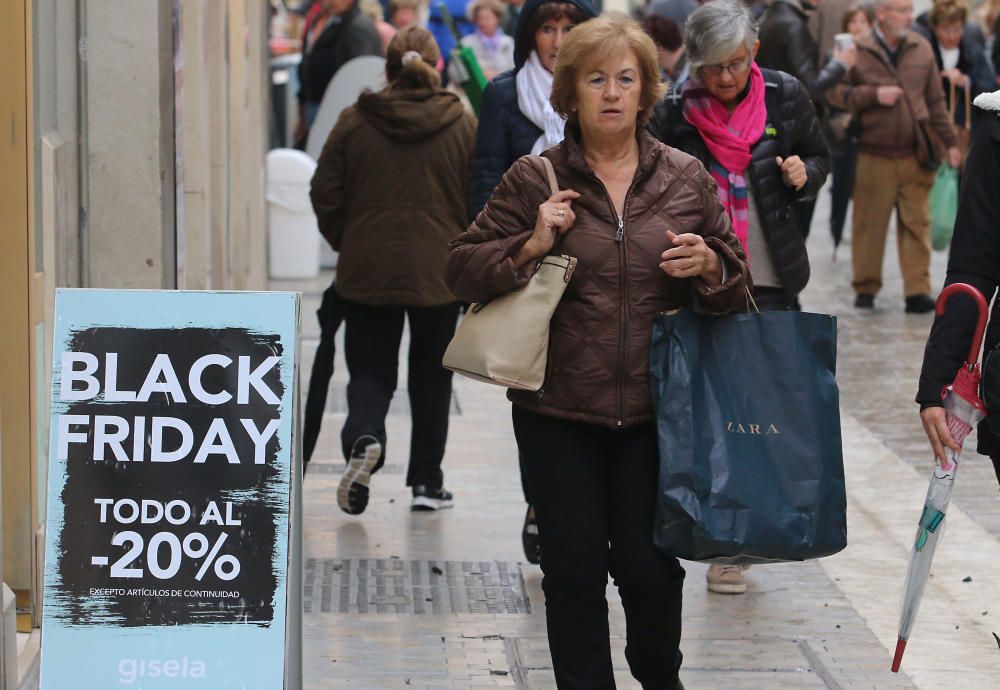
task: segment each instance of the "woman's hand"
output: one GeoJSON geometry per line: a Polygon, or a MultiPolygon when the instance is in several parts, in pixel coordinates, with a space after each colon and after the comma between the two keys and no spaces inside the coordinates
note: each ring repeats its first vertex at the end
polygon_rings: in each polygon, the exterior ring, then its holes
{"type": "Polygon", "coordinates": [[[550,252],[555,243],[557,235],[563,235],[571,229],[575,221],[575,215],[572,209],[572,201],[580,197],[580,193],[568,189],[557,192],[539,206],[535,227],[532,235],[514,258],[515,265],[519,268],[534,259],[550,252]]]}
{"type": "Polygon", "coordinates": [[[857,47],[853,44],[844,50],[834,46],[832,58],[844,65],[845,69],[849,71],[853,68],[856,62],[857,54],[857,47]]]}
{"type": "Polygon", "coordinates": [[[784,183],[788,186],[798,191],[807,183],[808,177],[805,165],[799,156],[791,156],[786,159],[779,156],[775,158],[781,171],[784,183]]]}
{"type": "Polygon", "coordinates": [[[947,425],[945,408],[935,406],[926,408],[920,412],[921,421],[925,432],[929,440],[935,456],[940,464],[945,463],[945,447],[957,452],[961,449],[952,437],[947,425]]]}
{"type": "Polygon", "coordinates": [[[673,244],[673,248],[662,253],[660,267],[667,275],[676,278],[687,278],[700,277],[713,288],[721,284],[722,272],[721,260],[717,253],[708,247],[702,236],[692,233],[686,233],[678,235],[668,230],[666,234],[668,243],[673,244]]]}
{"type": "Polygon", "coordinates": [[[956,68],[941,71],[941,76],[948,80],[953,85],[960,88],[968,88],[970,80],[969,77],[956,68]]]}

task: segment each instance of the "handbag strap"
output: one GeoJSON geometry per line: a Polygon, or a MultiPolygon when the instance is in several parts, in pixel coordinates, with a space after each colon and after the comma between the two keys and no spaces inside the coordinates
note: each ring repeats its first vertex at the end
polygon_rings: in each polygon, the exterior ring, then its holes
{"type": "MultiPolygon", "coordinates": [[[[552,162],[546,157],[542,156],[534,156],[541,161],[549,186],[550,196],[556,194],[559,190],[558,182],[552,162]]],[[[548,255],[557,255],[560,246],[564,237],[562,233],[557,233],[556,239],[551,250],[548,253],[548,255]]],[[[544,257],[539,257],[539,265],[544,257]]]]}
{"type": "Polygon", "coordinates": [[[541,156],[537,156],[542,162],[546,174],[550,189],[550,195],[556,194],[559,190],[559,186],[552,163],[548,158],[541,156]]]}

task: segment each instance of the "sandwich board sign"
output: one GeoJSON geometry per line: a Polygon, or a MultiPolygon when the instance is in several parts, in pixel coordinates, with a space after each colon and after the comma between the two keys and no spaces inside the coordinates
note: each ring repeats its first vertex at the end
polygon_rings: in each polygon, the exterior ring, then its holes
{"type": "Polygon", "coordinates": [[[288,686],[286,634],[301,622],[296,611],[302,602],[288,568],[296,549],[290,536],[295,496],[293,474],[297,388],[298,295],[294,293],[244,293],[64,289],[56,292],[48,496],[43,602],[41,690],[162,690],[273,690],[288,686]]]}

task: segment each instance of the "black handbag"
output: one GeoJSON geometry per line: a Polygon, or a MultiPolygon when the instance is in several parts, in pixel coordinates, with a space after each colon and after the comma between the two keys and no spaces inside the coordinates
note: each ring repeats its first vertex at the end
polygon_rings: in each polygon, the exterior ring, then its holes
{"type": "Polygon", "coordinates": [[[986,422],[989,429],[993,434],[1000,436],[1000,342],[994,348],[985,352],[981,368],[982,376],[980,386],[980,395],[988,411],[986,422]]]}

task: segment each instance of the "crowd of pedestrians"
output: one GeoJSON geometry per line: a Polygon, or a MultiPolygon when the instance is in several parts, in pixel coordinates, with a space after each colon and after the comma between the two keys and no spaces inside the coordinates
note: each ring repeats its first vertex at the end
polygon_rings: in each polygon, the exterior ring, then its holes
{"type": "MultiPolygon", "coordinates": [[[[539,392],[509,390],[526,514],[521,530],[526,559],[542,566],[550,651],[559,688],[614,688],[605,596],[606,577],[613,576],[626,611],[628,667],[644,688],[679,688],[682,566],[655,549],[648,533],[655,509],[659,449],[649,387],[649,333],[656,314],[685,306],[711,315],[743,311],[797,311],[811,271],[806,245],[817,197],[831,176],[831,235],[840,244],[853,199],[850,239],[855,308],[872,309],[882,286],[883,255],[893,212],[904,287],[900,308],[915,314],[933,310],[929,193],[940,164],[996,178],[997,157],[975,149],[996,148],[997,113],[971,105],[979,95],[998,89],[1000,2],[990,0],[974,11],[959,0],[940,0],[915,20],[911,0],[772,0],[768,2],[655,0],[633,17],[606,14],[591,0],[473,0],[463,7],[446,4],[488,81],[475,118],[446,64],[453,41],[441,34],[441,9],[415,0],[394,0],[365,14],[356,0],[317,0],[304,26],[298,138],[303,139],[333,73],[354,56],[384,53],[387,86],[344,110],[326,141],[310,191],[322,235],[339,254],[335,285],[325,294],[321,317],[334,309],[345,325],[348,413],[340,438],[346,465],[337,503],[352,516],[366,511],[373,477],[387,453],[385,420],[395,388],[404,322],[409,326],[408,383],[412,421],[408,477],[415,510],[436,510],[453,505],[442,474],[453,376],[440,365],[464,304],[489,302],[528,284],[539,261],[554,250],[575,257],[578,264],[552,317],[545,384],[539,392]],[[553,166],[558,189],[553,193],[541,155],[553,166]]],[[[919,402],[931,442],[948,445],[935,397],[956,367],[926,367],[919,402]]],[[[975,242],[992,242],[970,230],[951,256],[949,283],[982,270],[975,242]]],[[[707,585],[712,592],[738,594],[747,590],[743,565],[711,565],[707,585]]],[[[970,204],[990,205],[980,180],[962,188],[970,204]]],[[[991,264],[983,287],[992,293],[1000,276],[991,264]]],[[[928,353],[952,347],[939,337],[928,353]]]]}

